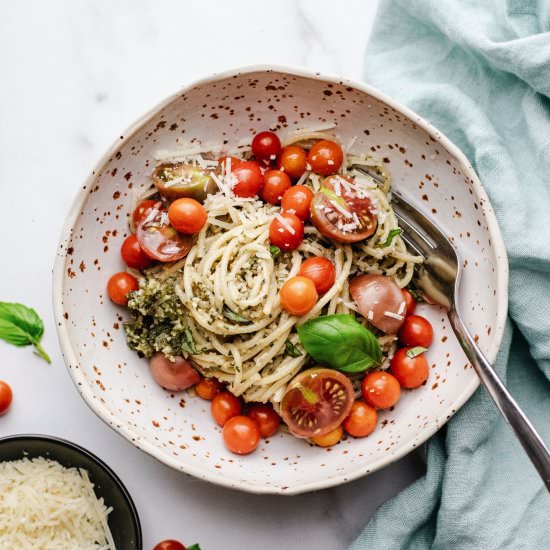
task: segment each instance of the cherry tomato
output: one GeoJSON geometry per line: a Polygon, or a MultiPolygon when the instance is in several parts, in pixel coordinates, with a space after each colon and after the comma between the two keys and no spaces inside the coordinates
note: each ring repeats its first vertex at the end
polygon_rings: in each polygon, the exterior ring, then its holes
{"type": "Polygon", "coordinates": [[[286,173],[279,170],[269,170],[264,173],[264,183],[260,193],[263,200],[271,204],[276,205],[280,204],[284,194],[291,186],[291,182],[289,177],[286,173]]]}
{"type": "Polygon", "coordinates": [[[6,413],[10,407],[13,399],[13,395],[10,385],[3,381],[0,381],[0,416],[6,413]]]}
{"type": "Polygon", "coordinates": [[[144,200],[139,203],[136,207],[132,215],[133,221],[136,227],[141,221],[147,217],[153,208],[162,206],[160,202],[155,200],[144,200]]]}
{"type": "Polygon", "coordinates": [[[404,346],[409,346],[411,347],[420,346],[428,348],[431,344],[433,340],[433,329],[431,323],[424,317],[416,315],[411,315],[405,318],[398,335],[400,343],[404,346]]]}
{"type": "Polygon", "coordinates": [[[217,379],[213,378],[204,378],[196,384],[195,389],[198,396],[205,400],[210,401],[223,390],[223,386],[217,379]]]}
{"type": "Polygon", "coordinates": [[[279,292],[281,307],[286,311],[292,315],[301,316],[310,311],[317,302],[318,296],[314,282],[308,278],[300,276],[296,276],[287,280],[283,285],[279,292]]]}
{"type": "Polygon", "coordinates": [[[158,260],[162,262],[169,262],[178,260],[186,256],[193,244],[192,236],[179,233],[173,227],[168,224],[168,215],[164,209],[160,208],[155,209],[138,225],[136,233],[137,238],[142,249],[150,258],[158,260]]]}
{"type": "Polygon", "coordinates": [[[402,387],[410,389],[416,388],[423,384],[427,379],[429,374],[429,366],[426,358],[423,353],[413,358],[407,357],[407,351],[412,348],[402,348],[397,351],[392,359],[390,367],[391,371],[400,383],[402,387]]]}
{"type": "Polygon", "coordinates": [[[384,371],[375,371],[366,375],[362,382],[361,387],[362,394],[366,402],[372,406],[381,409],[386,409],[390,408],[396,404],[400,397],[400,386],[398,380],[390,374],[384,371]]]}
{"type": "Polygon", "coordinates": [[[414,297],[410,291],[404,288],[401,291],[406,304],[405,314],[408,316],[413,314],[416,308],[417,303],[414,297]]]}
{"type": "Polygon", "coordinates": [[[259,133],[253,138],[251,148],[256,159],[265,161],[267,162],[276,160],[277,157],[281,151],[281,144],[279,138],[275,133],[268,131],[264,131],[259,133]]]}
{"type": "Polygon", "coordinates": [[[388,277],[380,275],[361,275],[351,280],[349,284],[350,295],[357,305],[359,311],[373,326],[386,333],[393,334],[397,333],[403,322],[406,305],[400,289],[394,281],[388,277]]]}
{"type": "Polygon", "coordinates": [[[109,298],[115,303],[119,305],[127,305],[128,301],[128,294],[133,291],[138,290],[139,286],[137,279],[131,274],[124,272],[120,272],[111,276],[108,282],[107,287],[109,298]]]}
{"type": "Polygon", "coordinates": [[[154,170],[152,176],[153,181],[159,193],[165,198],[172,201],[182,198],[191,198],[202,202],[208,194],[213,194],[216,190],[216,185],[211,175],[211,171],[190,164],[180,163],[165,163],[157,166],[154,170]]]}
{"type": "Polygon", "coordinates": [[[144,253],[139,244],[137,237],[133,234],[127,237],[123,242],[121,248],[121,255],[124,262],[131,268],[140,270],[149,267],[153,261],[144,253]]]}
{"type": "Polygon", "coordinates": [[[244,161],[239,163],[236,167],[232,168],[232,173],[236,181],[232,189],[236,196],[245,198],[249,197],[253,197],[257,195],[263,183],[263,175],[259,164],[254,161],[244,161]]]}
{"type": "Polygon", "coordinates": [[[168,210],[168,214],[171,225],[178,231],[185,234],[194,234],[199,232],[207,221],[207,213],[205,208],[197,201],[191,198],[181,198],[172,202],[168,210]]]}
{"type": "Polygon", "coordinates": [[[297,179],[305,172],[307,164],[307,155],[305,150],[299,146],[289,145],[291,146],[284,147],[281,152],[278,159],[278,167],[286,173],[292,178],[297,179]]]}
{"type": "Polygon", "coordinates": [[[179,542],[174,540],[166,540],[161,542],[156,545],[155,546],[153,550],[186,550],[185,546],[179,542]]]}
{"type": "Polygon", "coordinates": [[[353,403],[349,416],[344,420],[343,425],[344,428],[347,433],[355,437],[365,437],[372,433],[376,427],[378,416],[376,409],[361,401],[357,401],[353,403]]]}
{"type": "Polygon", "coordinates": [[[269,405],[258,403],[259,404],[254,404],[249,407],[248,416],[257,423],[262,437],[267,438],[275,434],[279,427],[281,419],[277,413],[269,405]]]}
{"type": "Polygon", "coordinates": [[[223,156],[218,159],[218,166],[224,170],[225,171],[227,164],[228,159],[232,160],[231,161],[230,165],[231,171],[244,161],[234,156],[223,156]]]}
{"type": "Polygon", "coordinates": [[[321,140],[314,144],[309,151],[307,159],[313,171],[318,174],[325,176],[337,173],[343,161],[343,152],[341,146],[330,140],[321,140]]]}
{"type": "Polygon", "coordinates": [[[242,410],[242,406],[240,401],[236,396],[229,392],[225,391],[225,392],[220,393],[214,397],[211,403],[211,413],[215,421],[222,427],[231,418],[241,414],[242,410]]]}
{"type": "Polygon", "coordinates": [[[312,441],[317,445],[321,447],[330,447],[336,445],[341,439],[343,435],[343,429],[341,425],[339,425],[328,433],[321,435],[317,435],[312,437],[312,441]]]}
{"type": "Polygon", "coordinates": [[[342,373],[333,369],[325,368],[313,368],[301,372],[291,380],[283,396],[281,404],[281,416],[291,432],[297,437],[308,438],[327,434],[336,428],[349,415],[354,399],[354,390],[349,378],[342,373]]]}
{"type": "Polygon", "coordinates": [[[260,430],[257,423],[249,417],[237,415],[231,418],[223,425],[223,437],[226,447],[232,452],[236,454],[243,455],[251,453],[257,448],[260,440],[260,430]]]}
{"type": "Polygon", "coordinates": [[[318,294],[324,294],[334,285],[336,273],[334,265],[331,261],[325,258],[316,256],[305,260],[301,265],[298,275],[305,277],[313,281],[318,294]]]}
{"type": "Polygon", "coordinates": [[[338,242],[347,243],[359,242],[371,236],[375,233],[377,225],[377,218],[374,212],[374,206],[366,192],[358,190],[346,185],[347,180],[339,176],[330,176],[324,180],[321,190],[315,194],[311,204],[311,221],[321,234],[338,242]]]}
{"type": "Polygon", "coordinates": [[[302,221],[296,216],[287,212],[282,212],[274,218],[270,225],[269,234],[271,243],[284,251],[290,251],[296,249],[302,242],[304,235],[304,226],[302,221]],[[285,224],[281,223],[279,216],[284,219],[285,224]]]}
{"type": "Polygon", "coordinates": [[[176,357],[174,361],[170,360],[162,353],[158,352],[153,355],[149,361],[150,371],[153,378],[161,387],[171,391],[182,391],[196,384],[200,381],[200,376],[190,362],[181,357],[176,357]]]}
{"type": "Polygon", "coordinates": [[[283,211],[294,214],[303,221],[307,220],[310,216],[310,207],[314,194],[309,187],[302,185],[295,185],[286,191],[283,196],[281,203],[281,207],[283,211]]]}

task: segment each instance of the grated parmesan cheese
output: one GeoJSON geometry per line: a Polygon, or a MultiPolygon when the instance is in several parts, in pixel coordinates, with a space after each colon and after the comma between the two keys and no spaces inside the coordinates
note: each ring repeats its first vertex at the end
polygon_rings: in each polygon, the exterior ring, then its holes
{"type": "Polygon", "coordinates": [[[66,468],[55,461],[41,457],[30,460],[26,458],[15,461],[0,462],[0,549],[7,550],[36,548],[42,550],[78,549],[95,550],[115,550],[114,542],[106,520],[113,508],[107,508],[103,500],[96,497],[87,473],[84,469],[66,468]]]}

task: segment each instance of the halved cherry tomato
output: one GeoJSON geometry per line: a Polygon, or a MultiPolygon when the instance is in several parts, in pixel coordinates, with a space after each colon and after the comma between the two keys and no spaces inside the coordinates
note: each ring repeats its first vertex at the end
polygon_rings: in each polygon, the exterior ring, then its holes
{"type": "Polygon", "coordinates": [[[139,244],[137,237],[133,234],[127,237],[123,242],[121,246],[121,255],[124,262],[131,268],[140,270],[149,267],[153,261],[144,253],[139,244]]]}
{"type": "Polygon", "coordinates": [[[137,279],[131,274],[124,272],[120,272],[111,276],[108,282],[107,287],[109,297],[115,304],[126,306],[128,302],[128,295],[130,292],[138,290],[139,286],[137,279]]]}
{"type": "Polygon", "coordinates": [[[308,278],[300,276],[295,276],[287,280],[283,285],[279,292],[281,307],[286,311],[292,315],[301,316],[309,312],[317,302],[318,296],[314,282],[308,278]]]}
{"type": "Polygon", "coordinates": [[[268,438],[277,432],[281,420],[278,414],[269,405],[261,403],[250,405],[248,412],[248,416],[258,424],[261,436],[264,438],[268,438]]]}
{"type": "Polygon", "coordinates": [[[290,431],[297,437],[308,438],[327,434],[336,428],[349,415],[354,399],[354,390],[349,378],[340,372],[330,368],[313,368],[301,372],[291,380],[286,390],[281,403],[281,414],[290,431]]]}
{"type": "Polygon", "coordinates": [[[155,546],[153,550],[186,550],[185,546],[179,542],[174,540],[166,540],[161,542],[156,545],[155,546]]]}
{"type": "Polygon", "coordinates": [[[253,138],[251,146],[253,154],[256,159],[268,162],[276,160],[277,157],[281,151],[281,144],[279,138],[275,133],[268,131],[264,131],[259,133],[253,138]]]}
{"type": "Polygon", "coordinates": [[[152,176],[153,181],[160,194],[167,199],[172,201],[181,198],[192,198],[198,201],[203,201],[207,195],[215,192],[216,185],[209,171],[196,166],[180,162],[178,163],[164,163],[157,166],[154,170],[152,176]]]}
{"type": "Polygon", "coordinates": [[[200,381],[200,376],[190,362],[181,357],[176,357],[174,361],[170,360],[162,353],[158,352],[153,355],[149,361],[150,371],[153,378],[161,387],[171,391],[182,391],[196,384],[200,381]]]}
{"type": "Polygon", "coordinates": [[[420,346],[428,348],[431,344],[433,340],[433,329],[431,323],[424,317],[417,315],[411,315],[406,318],[401,327],[398,335],[399,341],[402,345],[411,347],[420,346]]]}
{"type": "Polygon", "coordinates": [[[402,348],[396,352],[391,362],[390,368],[392,373],[398,380],[402,387],[410,389],[416,388],[423,384],[427,379],[429,375],[429,366],[424,353],[419,354],[412,358],[408,357],[406,352],[413,348],[402,348]]]}
{"type": "Polygon", "coordinates": [[[412,315],[414,312],[416,308],[417,303],[414,297],[410,291],[404,288],[401,291],[406,304],[406,308],[405,312],[406,316],[412,315]]]}
{"type": "Polygon", "coordinates": [[[366,375],[361,384],[361,391],[366,402],[372,406],[381,409],[386,409],[390,408],[396,404],[400,397],[400,385],[397,379],[393,376],[385,371],[375,371],[366,375]]]}
{"type": "Polygon", "coordinates": [[[361,401],[357,401],[353,403],[349,416],[344,420],[343,425],[344,428],[347,433],[355,437],[365,437],[372,433],[376,427],[378,416],[376,409],[361,401]]]}
{"type": "Polygon", "coordinates": [[[223,386],[217,379],[213,378],[204,378],[198,382],[195,387],[195,390],[198,396],[205,400],[210,401],[223,390],[223,386]]]}
{"type": "Polygon", "coordinates": [[[162,262],[169,262],[178,260],[186,256],[193,244],[193,238],[189,235],[180,234],[174,228],[169,225],[167,212],[163,209],[156,208],[152,210],[148,216],[138,225],[136,235],[140,245],[143,250],[150,258],[158,260],[162,262]]]}
{"type": "Polygon", "coordinates": [[[236,167],[232,168],[232,173],[236,181],[232,189],[236,196],[245,198],[249,197],[253,197],[257,195],[263,183],[263,175],[259,164],[254,161],[244,161],[239,163],[236,167]]]}
{"type": "Polygon", "coordinates": [[[305,150],[299,146],[289,145],[291,146],[284,147],[281,152],[278,159],[278,167],[286,173],[292,178],[297,179],[305,172],[307,164],[307,155],[305,150]]]}
{"type": "Polygon", "coordinates": [[[223,437],[226,447],[232,452],[236,454],[243,455],[253,452],[258,446],[260,439],[260,430],[257,423],[249,417],[237,415],[231,418],[223,425],[223,437]]]}
{"type": "Polygon", "coordinates": [[[211,414],[218,425],[223,426],[231,418],[241,414],[242,410],[241,401],[236,396],[229,392],[225,391],[225,392],[220,393],[214,397],[211,403],[211,414]]]}
{"type": "Polygon", "coordinates": [[[180,198],[171,203],[168,210],[168,214],[171,225],[178,231],[185,234],[194,234],[199,232],[207,221],[207,213],[205,208],[197,201],[191,198],[180,198]]]}
{"type": "Polygon", "coordinates": [[[307,159],[314,173],[326,176],[337,173],[343,161],[343,152],[340,145],[330,140],[321,140],[314,144],[309,151],[307,159]]]}
{"type": "Polygon", "coordinates": [[[336,272],[334,264],[326,258],[315,256],[304,261],[301,265],[298,275],[312,280],[319,295],[320,294],[324,294],[334,285],[336,272]]]}
{"type": "Polygon", "coordinates": [[[156,206],[160,207],[161,205],[160,201],[152,200],[144,200],[139,203],[136,207],[132,215],[133,220],[135,227],[144,219],[148,216],[152,209],[156,206]]]}
{"type": "Polygon", "coordinates": [[[361,275],[351,280],[349,284],[349,290],[352,298],[357,305],[359,311],[373,326],[386,333],[393,334],[397,333],[403,322],[406,304],[400,289],[394,281],[388,277],[380,275],[361,275]]]}
{"type": "Polygon", "coordinates": [[[371,236],[375,233],[377,225],[377,218],[374,212],[374,207],[366,192],[356,190],[346,185],[347,180],[339,176],[330,176],[324,180],[321,190],[315,194],[311,204],[311,218],[312,222],[322,235],[342,243],[352,243],[361,241],[371,236]]]}
{"type": "Polygon", "coordinates": [[[342,439],[343,435],[343,429],[341,425],[339,425],[328,433],[321,435],[317,435],[312,438],[312,440],[317,446],[324,447],[331,447],[335,445],[342,439]]]}
{"type": "Polygon", "coordinates": [[[269,234],[271,243],[284,251],[288,251],[296,249],[301,243],[304,237],[304,224],[296,215],[285,212],[281,212],[278,216],[274,218],[270,225],[269,234]],[[279,216],[284,219],[285,224],[281,223],[279,216]]]}
{"type": "Polygon", "coordinates": [[[309,187],[302,185],[294,185],[284,193],[281,203],[282,211],[294,214],[303,221],[307,220],[310,216],[310,207],[314,194],[309,187]]]}
{"type": "Polygon", "coordinates": [[[10,385],[3,381],[0,381],[0,416],[6,413],[10,407],[12,402],[13,394],[10,385]]]}
{"type": "Polygon", "coordinates": [[[269,170],[264,173],[264,182],[260,194],[263,200],[271,204],[276,205],[280,204],[285,193],[291,186],[291,182],[289,177],[286,173],[279,170],[269,170]]]}

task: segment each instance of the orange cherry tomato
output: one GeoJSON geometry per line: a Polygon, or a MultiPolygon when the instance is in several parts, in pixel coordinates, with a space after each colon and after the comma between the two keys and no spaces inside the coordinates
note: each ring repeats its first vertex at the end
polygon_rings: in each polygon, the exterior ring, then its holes
{"type": "Polygon", "coordinates": [[[343,425],[344,428],[347,433],[355,437],[365,437],[372,433],[376,427],[378,416],[377,410],[361,400],[353,403],[349,416],[344,420],[343,425]]]}
{"type": "Polygon", "coordinates": [[[143,251],[135,234],[131,234],[123,242],[121,246],[121,255],[124,262],[131,268],[140,270],[149,267],[152,263],[152,259],[143,251]]]}
{"type": "Polygon", "coordinates": [[[269,170],[264,173],[264,183],[260,193],[263,200],[271,204],[276,205],[280,204],[285,193],[291,186],[291,182],[289,177],[286,173],[279,170],[269,170]]]}
{"type": "Polygon", "coordinates": [[[341,166],[343,159],[343,152],[341,146],[330,140],[321,140],[314,144],[309,151],[307,159],[313,171],[318,174],[325,176],[336,174],[341,166]]]}
{"type": "Polygon", "coordinates": [[[259,133],[253,138],[251,146],[253,154],[256,159],[264,161],[268,163],[275,160],[281,151],[281,144],[279,138],[275,133],[268,131],[264,131],[259,133]]]}
{"type": "Polygon", "coordinates": [[[396,377],[384,371],[375,371],[366,375],[361,384],[361,389],[363,397],[367,403],[374,407],[381,409],[386,409],[390,408],[396,404],[400,397],[400,387],[399,382],[396,377]]]}
{"type": "Polygon", "coordinates": [[[226,447],[232,452],[236,454],[243,455],[253,452],[258,446],[260,439],[260,430],[257,423],[252,419],[248,417],[238,415],[233,417],[227,421],[223,427],[223,437],[226,447]]]}
{"type": "Polygon", "coordinates": [[[286,212],[282,212],[279,216],[274,218],[270,225],[269,234],[271,243],[284,251],[295,250],[301,243],[304,237],[304,224],[296,215],[286,212]],[[280,217],[284,220],[285,223],[281,223],[280,217]]]}
{"type": "Polygon", "coordinates": [[[391,371],[402,387],[410,389],[416,388],[423,384],[427,379],[429,375],[429,366],[425,355],[422,353],[412,358],[408,357],[406,352],[413,348],[402,348],[397,351],[392,359],[390,367],[391,371]]]}
{"type": "Polygon", "coordinates": [[[207,213],[205,208],[197,200],[190,198],[181,198],[172,202],[168,210],[168,215],[171,225],[178,231],[185,234],[194,234],[199,232],[207,221],[207,213]]]}
{"type": "Polygon", "coordinates": [[[414,297],[410,291],[404,288],[401,291],[406,304],[405,314],[408,316],[413,314],[416,308],[417,303],[414,297]]]}
{"type": "Polygon", "coordinates": [[[139,286],[137,279],[131,274],[124,272],[120,272],[111,276],[108,282],[107,287],[109,298],[115,303],[119,305],[127,305],[128,301],[128,295],[130,292],[138,290],[139,286]]]}
{"type": "Polygon", "coordinates": [[[417,315],[409,315],[404,321],[398,333],[399,341],[402,345],[411,347],[420,346],[428,348],[431,344],[433,340],[433,329],[431,323],[424,317],[417,315]]]}
{"type": "Polygon", "coordinates": [[[236,396],[229,392],[225,391],[225,392],[220,393],[213,398],[211,404],[211,414],[218,425],[223,426],[231,418],[241,414],[242,410],[241,401],[236,396]]]}
{"type": "Polygon", "coordinates": [[[0,381],[0,416],[6,413],[10,407],[13,399],[13,393],[10,386],[5,381],[0,381]]]}
{"type": "Polygon", "coordinates": [[[139,203],[136,207],[132,215],[133,221],[136,226],[150,213],[152,209],[161,205],[160,201],[152,200],[144,200],[139,203]]]}
{"type": "Polygon", "coordinates": [[[321,447],[330,447],[335,445],[342,439],[343,435],[343,429],[341,425],[339,425],[331,431],[325,434],[321,435],[313,436],[312,440],[315,444],[321,447]]]}
{"type": "Polygon", "coordinates": [[[291,146],[284,147],[281,152],[278,159],[278,165],[279,169],[287,173],[290,178],[297,179],[305,172],[307,164],[307,155],[305,150],[299,146],[289,145],[291,146]]]}
{"type": "Polygon", "coordinates": [[[334,264],[329,260],[325,258],[316,256],[305,260],[301,265],[298,275],[312,280],[317,290],[318,294],[324,294],[334,285],[336,273],[334,264]]]}
{"type": "Polygon", "coordinates": [[[287,280],[282,287],[279,294],[282,308],[292,315],[302,316],[311,310],[318,300],[318,295],[313,281],[308,278],[300,276],[296,276],[287,280]]]}
{"type": "Polygon", "coordinates": [[[288,189],[284,194],[281,203],[282,211],[294,214],[303,221],[306,221],[310,216],[310,210],[311,202],[314,196],[313,191],[305,185],[295,185],[288,189]]]}
{"type": "Polygon", "coordinates": [[[195,389],[198,396],[203,399],[209,401],[213,400],[215,396],[222,392],[223,388],[222,384],[218,380],[214,378],[204,378],[196,384],[195,389]]]}
{"type": "Polygon", "coordinates": [[[275,434],[279,427],[281,420],[278,414],[268,405],[262,403],[252,404],[249,408],[248,416],[257,423],[262,437],[267,438],[275,434]]]}

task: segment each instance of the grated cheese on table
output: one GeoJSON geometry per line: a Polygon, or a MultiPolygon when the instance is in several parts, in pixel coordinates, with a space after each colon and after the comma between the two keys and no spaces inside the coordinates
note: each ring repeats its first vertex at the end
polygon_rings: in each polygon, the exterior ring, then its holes
{"type": "Polygon", "coordinates": [[[107,508],[102,499],[97,499],[86,471],[81,469],[64,467],[58,462],[41,457],[30,460],[26,458],[20,460],[0,462],[0,550],[24,549],[51,550],[75,549],[90,550],[115,550],[114,542],[106,520],[113,508],[107,508]]]}

